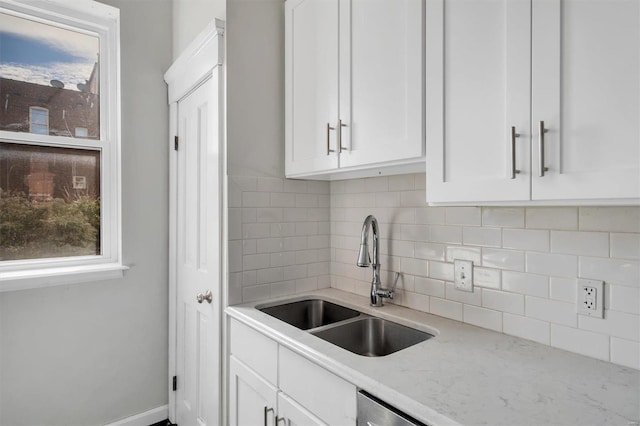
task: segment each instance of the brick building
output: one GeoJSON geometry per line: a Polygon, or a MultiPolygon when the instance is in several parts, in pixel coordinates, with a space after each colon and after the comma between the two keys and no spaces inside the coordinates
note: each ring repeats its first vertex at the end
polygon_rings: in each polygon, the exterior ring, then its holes
{"type": "MultiPolygon", "coordinates": [[[[100,123],[97,65],[86,84],[77,85],[81,91],[65,89],[55,82],[50,86],[41,85],[22,81],[0,78],[0,130],[90,139],[99,139],[100,123]]],[[[1,142],[0,147],[0,188],[3,193],[22,193],[34,200],[49,200],[55,198],[73,198],[81,195],[98,196],[100,192],[100,155],[98,151],[32,146],[1,142]]]]}

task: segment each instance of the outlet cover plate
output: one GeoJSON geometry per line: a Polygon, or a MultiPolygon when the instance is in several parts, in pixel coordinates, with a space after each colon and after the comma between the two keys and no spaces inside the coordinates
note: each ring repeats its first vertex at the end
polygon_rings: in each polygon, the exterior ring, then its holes
{"type": "Polygon", "coordinates": [[[586,279],[578,279],[577,288],[577,298],[576,302],[577,308],[577,313],[581,315],[597,318],[603,318],[604,306],[604,285],[603,281],[586,279]]]}
{"type": "Polygon", "coordinates": [[[466,260],[454,259],[454,289],[467,292],[473,292],[473,262],[466,260]]]}

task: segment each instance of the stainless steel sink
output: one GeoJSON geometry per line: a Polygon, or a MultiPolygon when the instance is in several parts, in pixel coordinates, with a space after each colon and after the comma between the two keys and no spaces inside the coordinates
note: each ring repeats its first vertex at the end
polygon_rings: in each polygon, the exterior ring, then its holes
{"type": "Polygon", "coordinates": [[[263,307],[258,307],[259,310],[301,329],[306,330],[319,327],[357,317],[361,312],[319,299],[307,299],[273,306],[263,307]]]}
{"type": "Polygon", "coordinates": [[[372,357],[378,357],[388,355],[431,338],[435,336],[428,333],[376,317],[366,317],[329,328],[313,331],[312,334],[338,346],[357,354],[372,357]]]}

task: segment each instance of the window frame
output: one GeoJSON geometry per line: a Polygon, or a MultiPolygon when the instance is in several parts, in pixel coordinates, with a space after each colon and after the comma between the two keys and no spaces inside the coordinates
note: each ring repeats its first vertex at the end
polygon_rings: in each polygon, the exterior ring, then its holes
{"type": "Polygon", "coordinates": [[[121,220],[121,134],[120,57],[120,9],[91,0],[77,0],[73,2],[62,0],[0,0],[0,12],[99,37],[100,137],[95,139],[25,133],[0,130],[0,141],[14,144],[96,150],[100,152],[101,206],[101,251],[99,255],[0,261],[0,292],[14,290],[116,278],[121,277],[126,267],[122,263],[121,220]]]}
{"type": "MultiPolygon", "coordinates": [[[[49,109],[41,107],[36,106],[32,106],[30,107],[29,108],[29,121],[30,133],[42,135],[46,135],[41,133],[33,132],[33,124],[34,126],[33,118],[34,112],[43,112],[45,113],[46,121],[46,127],[47,133],[48,135],[50,122],[49,121],[49,109]]],[[[36,126],[41,126],[41,124],[36,122],[36,126]]]]}

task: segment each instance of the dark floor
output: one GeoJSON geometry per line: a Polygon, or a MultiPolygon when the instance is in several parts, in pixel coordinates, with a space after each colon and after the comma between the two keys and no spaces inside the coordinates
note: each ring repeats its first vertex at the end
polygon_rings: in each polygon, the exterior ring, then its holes
{"type": "Polygon", "coordinates": [[[161,421],[154,424],[148,426],[177,426],[169,421],[169,419],[168,419],[161,421]]]}

